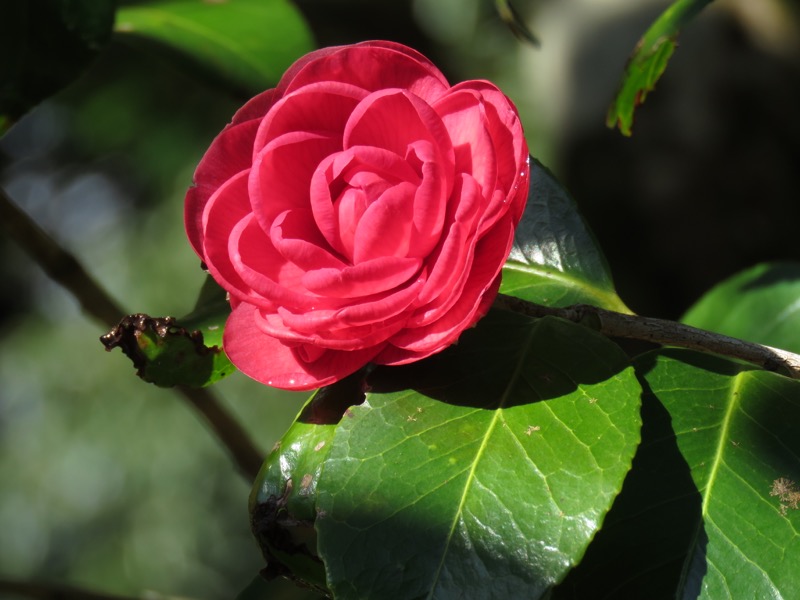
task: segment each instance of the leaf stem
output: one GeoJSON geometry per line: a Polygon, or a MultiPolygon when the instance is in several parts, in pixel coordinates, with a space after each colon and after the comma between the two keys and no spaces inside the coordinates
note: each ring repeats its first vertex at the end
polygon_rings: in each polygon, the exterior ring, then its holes
{"type": "Polygon", "coordinates": [[[514,312],[537,318],[548,316],[553,316],[588,326],[607,336],[645,341],[668,346],[674,346],[727,356],[755,364],[767,370],[779,372],[800,380],[800,355],[779,349],[700,329],[674,321],[620,313],[589,305],[580,304],[559,308],[544,306],[506,295],[498,295],[494,303],[495,308],[514,312]]]}
{"type": "MultiPolygon", "coordinates": [[[[11,200],[4,190],[0,187],[0,221],[10,235],[50,277],[73,295],[87,314],[107,327],[116,325],[125,312],[100,284],[86,271],[78,259],[60,245],[11,200]]],[[[176,387],[175,391],[199,413],[229,452],[242,473],[250,480],[255,479],[264,457],[237,421],[229,414],[209,389],[176,387]]]]}

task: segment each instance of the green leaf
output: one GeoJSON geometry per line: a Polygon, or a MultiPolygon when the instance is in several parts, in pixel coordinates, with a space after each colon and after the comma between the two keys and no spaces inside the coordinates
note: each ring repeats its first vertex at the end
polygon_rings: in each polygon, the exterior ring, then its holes
{"type": "Polygon", "coordinates": [[[75,79],[101,50],[110,37],[116,5],[116,0],[11,0],[4,2],[0,19],[0,135],[31,108],[75,79]]]}
{"type": "Polygon", "coordinates": [[[800,352],[800,263],[780,262],[762,264],[742,272],[719,284],[701,298],[683,317],[683,322],[701,328],[754,342],[781,348],[796,353],[800,352]]]}
{"type": "Polygon", "coordinates": [[[434,357],[405,367],[380,368],[367,379],[372,388],[364,403],[349,410],[338,427],[317,490],[319,551],[325,562],[329,587],[336,598],[444,598],[457,597],[540,598],[580,559],[621,485],[639,440],[639,386],[624,354],[615,344],[585,328],[555,319],[532,320],[498,311],[487,316],[454,347],[434,357]]]}
{"type": "Polygon", "coordinates": [[[192,312],[178,320],[180,326],[190,331],[198,331],[202,334],[204,345],[208,347],[217,346],[222,347],[222,340],[225,324],[231,310],[226,291],[218,285],[211,276],[207,276],[201,289],[192,312]]]}
{"type": "Polygon", "coordinates": [[[681,28],[697,15],[711,0],[677,0],[664,11],[640,39],[629,60],[617,95],[609,109],[606,122],[607,126],[612,128],[617,126],[624,135],[630,136],[636,107],[643,103],[648,93],[654,89],[677,45],[677,37],[681,28]]]}
{"type": "Polygon", "coordinates": [[[117,16],[115,31],[133,40],[143,41],[168,57],[179,61],[215,83],[223,84],[240,94],[250,96],[275,85],[283,73],[297,58],[313,49],[313,39],[298,9],[285,0],[233,0],[210,2],[188,0],[154,1],[153,2],[121,8],[117,16]]]}
{"type": "Polygon", "coordinates": [[[336,425],[349,407],[362,401],[364,397],[361,385],[363,373],[356,373],[333,385],[318,390],[301,410],[294,423],[265,460],[252,489],[249,502],[252,528],[267,563],[264,573],[270,578],[284,576],[301,581],[304,585],[323,592],[327,592],[324,566],[317,553],[317,540],[314,522],[317,514],[316,491],[323,467],[332,445],[336,425]]]}
{"type": "Polygon", "coordinates": [[[800,382],[725,359],[683,350],[665,350],[644,355],[635,362],[647,383],[643,407],[642,445],[623,489],[585,559],[557,591],[555,598],[725,598],[793,598],[800,586],[798,530],[800,522],[796,482],[800,482],[800,439],[795,428],[800,419],[800,382]]]}
{"type": "Polygon", "coordinates": [[[509,258],[504,267],[500,292],[536,303],[553,306],[566,306],[579,303],[587,303],[622,312],[630,312],[615,292],[610,270],[593,234],[579,213],[576,203],[551,172],[535,159],[531,159],[530,190],[525,213],[516,231],[514,245],[509,258]]]}
{"type": "Polygon", "coordinates": [[[146,381],[162,387],[181,385],[192,387],[203,387],[213,384],[234,372],[235,368],[230,362],[222,348],[222,334],[230,308],[223,290],[209,276],[202,289],[195,309],[181,320],[170,317],[151,317],[145,314],[130,315],[124,318],[111,331],[100,338],[107,351],[119,347],[132,361],[140,377],[146,381]]]}
{"type": "Polygon", "coordinates": [[[499,15],[516,37],[521,40],[529,43],[537,49],[540,45],[540,41],[530,30],[527,26],[523,18],[509,0],[495,0],[496,9],[499,15]]]}

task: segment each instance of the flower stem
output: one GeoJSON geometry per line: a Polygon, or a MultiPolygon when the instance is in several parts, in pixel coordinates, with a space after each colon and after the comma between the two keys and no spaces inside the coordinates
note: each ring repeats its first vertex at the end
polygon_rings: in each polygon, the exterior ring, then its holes
{"type": "MultiPolygon", "coordinates": [[[[4,190],[0,187],[0,221],[10,235],[50,277],[73,295],[87,314],[108,328],[117,324],[120,318],[126,314],[105,289],[92,278],[75,256],[62,247],[10,199],[4,190]]],[[[244,429],[225,409],[210,390],[198,388],[176,387],[175,391],[199,413],[229,452],[242,473],[250,480],[255,479],[263,459],[263,455],[252,442],[244,429]]]]}
{"type": "Polygon", "coordinates": [[[674,346],[727,356],[755,364],[767,370],[779,372],[795,379],[800,379],[800,355],[689,326],[675,321],[620,313],[589,305],[579,304],[560,308],[548,307],[505,295],[498,295],[493,307],[535,317],[553,316],[588,326],[607,336],[645,341],[668,346],[674,346]]]}

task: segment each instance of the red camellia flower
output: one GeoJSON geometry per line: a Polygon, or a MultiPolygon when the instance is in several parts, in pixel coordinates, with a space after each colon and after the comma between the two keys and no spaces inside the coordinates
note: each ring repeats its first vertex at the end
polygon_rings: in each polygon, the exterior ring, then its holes
{"type": "Polygon", "coordinates": [[[437,68],[420,53],[396,43],[381,41],[318,50],[300,59],[286,72],[277,87],[251,99],[212,143],[198,167],[184,207],[189,240],[217,282],[228,291],[232,309],[222,342],[231,361],[244,373],[265,384],[286,389],[311,389],[337,381],[368,363],[398,365],[418,360],[445,349],[487,312],[499,288],[501,272],[528,194],[528,152],[515,106],[492,83],[470,80],[451,87],[437,68]]]}

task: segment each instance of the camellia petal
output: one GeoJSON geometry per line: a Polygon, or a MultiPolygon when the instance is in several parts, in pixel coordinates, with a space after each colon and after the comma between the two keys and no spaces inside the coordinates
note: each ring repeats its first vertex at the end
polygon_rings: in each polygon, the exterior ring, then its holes
{"type": "Polygon", "coordinates": [[[274,338],[266,335],[259,329],[257,322],[260,316],[256,308],[246,303],[233,310],[227,322],[222,342],[228,357],[246,375],[266,385],[292,390],[309,390],[335,382],[358,370],[366,364],[379,352],[381,348],[371,348],[349,351],[339,351],[319,349],[315,352],[290,347],[274,338]],[[304,355],[315,359],[312,363],[302,359],[304,355]]]}
{"type": "Polygon", "coordinates": [[[296,208],[305,208],[309,206],[309,190],[311,178],[318,162],[330,153],[339,149],[339,143],[335,138],[328,135],[311,132],[295,132],[285,134],[269,143],[255,159],[249,181],[249,192],[254,214],[266,232],[270,229],[275,218],[286,210],[296,208]]]}
{"type": "Polygon", "coordinates": [[[219,134],[199,164],[194,175],[195,184],[188,190],[184,207],[185,226],[190,242],[197,253],[202,257],[201,243],[202,237],[202,216],[207,202],[217,189],[227,181],[242,171],[249,170],[251,166],[251,146],[260,122],[251,120],[243,123],[228,127],[219,134]]]}
{"type": "Polygon", "coordinates": [[[343,269],[334,269],[326,268],[307,272],[303,277],[303,285],[309,290],[322,296],[340,298],[357,298],[383,292],[397,287],[408,281],[418,273],[421,266],[421,260],[415,258],[393,257],[377,257],[343,269]]]}
{"type": "Polygon", "coordinates": [[[447,91],[449,85],[439,70],[426,58],[418,52],[400,44],[384,41],[379,41],[339,47],[323,54],[318,54],[306,62],[292,74],[291,81],[287,82],[285,93],[312,82],[321,81],[335,81],[353,84],[370,92],[378,90],[394,88],[408,90],[426,101],[431,102],[447,91]]]}
{"type": "Polygon", "coordinates": [[[218,189],[207,203],[201,219],[202,227],[202,255],[206,261],[210,274],[227,290],[238,297],[244,298],[253,297],[252,289],[242,279],[233,265],[229,251],[229,244],[232,232],[244,221],[249,221],[251,217],[251,209],[247,192],[248,171],[246,170],[228,180],[218,189]]]}
{"type": "Polygon", "coordinates": [[[344,269],[347,265],[330,251],[329,246],[316,227],[309,209],[297,209],[284,212],[276,218],[270,231],[270,238],[276,250],[287,260],[304,270],[310,270],[324,268],[344,269]]]}
{"type": "Polygon", "coordinates": [[[319,82],[303,87],[284,97],[275,104],[263,119],[253,144],[253,150],[257,153],[270,141],[284,134],[300,130],[310,132],[340,135],[350,115],[360,100],[367,96],[367,92],[354,86],[337,82],[319,82]]]}
{"type": "Polygon", "coordinates": [[[514,105],[490,82],[470,81],[451,87],[439,70],[420,53],[394,42],[377,41],[317,50],[300,59],[285,73],[275,89],[260,94],[237,112],[231,124],[216,138],[195,172],[195,184],[186,195],[185,220],[189,240],[216,280],[229,292],[232,310],[222,342],[231,361],[245,373],[266,384],[287,389],[310,389],[338,381],[369,363],[400,364],[420,360],[451,345],[488,310],[498,290],[500,274],[528,193],[528,151],[514,105]]]}

